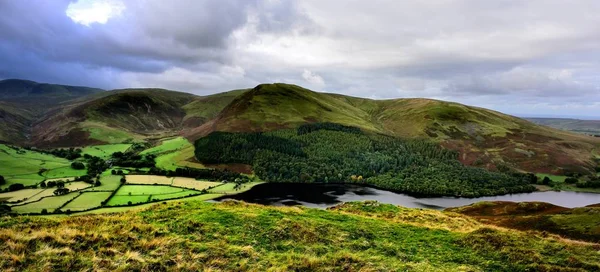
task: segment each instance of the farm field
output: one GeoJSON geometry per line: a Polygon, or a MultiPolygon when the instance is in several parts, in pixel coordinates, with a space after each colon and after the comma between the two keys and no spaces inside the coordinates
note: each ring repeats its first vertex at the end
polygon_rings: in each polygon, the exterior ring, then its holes
{"type": "Polygon", "coordinates": [[[130,202],[134,204],[147,202],[151,200],[162,200],[182,197],[190,195],[201,194],[197,191],[168,186],[146,185],[123,185],[109,201],[106,205],[111,206],[126,205],[130,202]]]}
{"type": "Polygon", "coordinates": [[[87,154],[93,156],[100,157],[105,159],[110,157],[113,153],[118,152],[124,152],[131,147],[131,144],[108,144],[106,145],[100,145],[84,147],[82,150],[82,154],[87,154]]]}
{"type": "Polygon", "coordinates": [[[22,189],[24,190],[13,191],[15,192],[10,192],[0,193],[0,199],[4,199],[7,201],[16,202],[14,201],[19,201],[30,198],[43,192],[46,189],[22,189]]]}
{"type": "Polygon", "coordinates": [[[101,186],[89,188],[84,191],[111,191],[115,190],[120,186],[120,182],[121,176],[117,175],[112,175],[109,169],[101,174],[100,182],[101,180],[101,186]]]}
{"type": "Polygon", "coordinates": [[[80,195],[76,193],[71,193],[66,195],[60,196],[55,196],[47,197],[39,201],[30,203],[20,206],[13,206],[11,209],[19,213],[38,213],[45,209],[50,213],[63,205],[68,201],[80,195]]]}
{"type": "Polygon", "coordinates": [[[75,170],[70,167],[71,162],[65,159],[42,153],[24,149],[15,149],[6,145],[0,144],[0,175],[6,177],[7,183],[4,187],[14,183],[23,183],[25,186],[37,184],[43,180],[49,178],[55,178],[70,177],[83,175],[87,172],[84,170],[75,170]],[[46,171],[39,172],[42,169],[46,169],[46,171]]]}
{"type": "Polygon", "coordinates": [[[185,148],[171,152],[168,152],[161,154],[155,159],[157,167],[168,170],[174,170],[179,167],[186,167],[197,168],[201,169],[206,167],[203,164],[189,160],[194,158],[194,146],[187,146],[185,148]]]}
{"type": "Polygon", "coordinates": [[[112,192],[85,192],[64,207],[63,210],[79,211],[101,206],[101,203],[109,198],[112,192]]]}
{"type": "Polygon", "coordinates": [[[126,175],[127,183],[132,184],[146,184],[151,185],[155,184],[162,185],[171,185],[172,183],[173,178],[171,177],[160,176],[150,175],[126,175]]]}
{"type": "Polygon", "coordinates": [[[204,181],[196,180],[192,178],[175,177],[172,182],[172,186],[199,190],[207,189],[213,187],[220,186],[223,184],[220,182],[216,182],[204,181]]]}

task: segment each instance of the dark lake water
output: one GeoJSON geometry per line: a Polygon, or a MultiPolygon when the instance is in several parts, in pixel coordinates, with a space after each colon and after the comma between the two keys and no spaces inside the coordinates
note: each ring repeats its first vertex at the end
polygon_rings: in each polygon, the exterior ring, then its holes
{"type": "Polygon", "coordinates": [[[300,184],[266,183],[255,186],[248,191],[235,195],[219,198],[214,201],[221,201],[225,199],[234,199],[257,204],[280,206],[300,205],[317,208],[326,208],[343,202],[373,200],[383,203],[391,204],[414,208],[442,209],[467,205],[481,201],[511,201],[515,202],[530,201],[537,201],[546,202],[565,207],[580,207],[600,203],[600,194],[572,192],[554,192],[554,191],[507,195],[490,197],[470,198],[441,197],[431,198],[418,198],[403,194],[356,185],[346,184],[300,184]]]}

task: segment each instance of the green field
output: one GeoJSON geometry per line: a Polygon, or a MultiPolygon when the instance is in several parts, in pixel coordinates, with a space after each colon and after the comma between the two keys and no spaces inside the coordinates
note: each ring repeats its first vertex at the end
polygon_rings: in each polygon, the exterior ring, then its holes
{"type": "Polygon", "coordinates": [[[70,200],[78,196],[80,193],[71,193],[61,196],[52,196],[44,198],[42,200],[20,206],[13,206],[12,210],[18,213],[40,213],[43,209],[47,209],[49,213],[53,212],[55,209],[61,207],[65,203],[70,200]]]}
{"type": "Polygon", "coordinates": [[[16,150],[8,146],[0,144],[0,174],[6,178],[8,184],[3,187],[5,187],[13,183],[21,183],[25,185],[33,185],[38,183],[47,178],[58,178],[85,175],[86,170],[75,170],[70,167],[71,162],[65,159],[42,153],[23,149],[16,150]],[[39,173],[41,169],[46,169],[46,171],[39,173]]]}
{"type": "Polygon", "coordinates": [[[188,159],[194,158],[194,148],[192,144],[188,142],[185,138],[178,137],[173,139],[165,140],[159,145],[143,151],[141,154],[156,154],[157,156],[155,160],[158,168],[169,170],[174,170],[179,167],[205,168],[202,164],[191,162],[188,159]]]}
{"type": "Polygon", "coordinates": [[[112,144],[116,144],[121,143],[128,141],[140,139],[140,136],[133,134],[117,128],[113,128],[106,125],[102,123],[85,121],[79,125],[85,131],[89,132],[90,134],[89,138],[112,144]]]}
{"type": "Polygon", "coordinates": [[[111,170],[108,170],[102,173],[100,181],[101,181],[101,186],[89,188],[84,191],[113,191],[117,189],[119,187],[120,183],[121,176],[117,175],[113,175],[111,174],[111,170]]]}
{"type": "Polygon", "coordinates": [[[182,137],[178,137],[166,140],[165,140],[159,145],[145,150],[140,153],[141,155],[148,154],[159,154],[167,152],[171,152],[183,149],[189,147],[193,146],[192,145],[188,140],[182,137]]]}
{"type": "Polygon", "coordinates": [[[74,211],[86,210],[92,208],[101,206],[101,203],[109,198],[112,192],[85,192],[79,196],[74,200],[65,206],[62,210],[65,211],[69,210],[74,211]]]}
{"type": "Polygon", "coordinates": [[[131,148],[131,144],[108,144],[106,145],[100,145],[84,147],[82,150],[83,155],[84,154],[90,154],[88,155],[104,158],[109,158],[113,153],[118,152],[125,152],[130,146],[131,148]]]}
{"type": "Polygon", "coordinates": [[[198,191],[167,186],[149,185],[123,185],[109,201],[107,205],[112,206],[125,205],[131,202],[134,204],[147,202],[150,200],[161,200],[170,199],[200,194],[198,191]]]}

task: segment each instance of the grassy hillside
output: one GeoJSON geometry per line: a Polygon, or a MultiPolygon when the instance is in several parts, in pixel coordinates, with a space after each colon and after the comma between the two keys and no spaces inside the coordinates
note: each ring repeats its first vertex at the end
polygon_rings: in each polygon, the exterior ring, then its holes
{"type": "Polygon", "coordinates": [[[476,219],[484,223],[522,230],[529,230],[552,233],[573,239],[584,240],[597,243],[600,242],[600,207],[595,207],[565,208],[546,203],[536,202],[525,202],[521,203],[505,202],[481,202],[467,206],[448,209],[448,211],[455,212],[471,216],[476,219]]]}
{"type": "Polygon", "coordinates": [[[331,210],[298,208],[268,207],[232,202],[215,204],[194,201],[180,203],[158,204],[142,210],[124,213],[67,217],[26,217],[4,218],[0,221],[0,270],[40,271],[44,269],[146,271],[180,270],[245,271],[516,271],[591,271],[600,269],[600,259],[595,245],[489,227],[457,214],[401,208],[372,202],[362,203],[348,203],[331,210]]]}

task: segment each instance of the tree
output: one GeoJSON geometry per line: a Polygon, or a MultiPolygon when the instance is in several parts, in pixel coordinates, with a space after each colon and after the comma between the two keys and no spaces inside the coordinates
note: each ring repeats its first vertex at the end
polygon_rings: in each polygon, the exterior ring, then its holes
{"type": "Polygon", "coordinates": [[[64,188],[65,186],[65,182],[61,180],[60,180],[56,182],[56,187],[59,188],[64,188]]]}
{"type": "Polygon", "coordinates": [[[120,180],[121,184],[125,184],[126,183],[126,179],[124,175],[120,180]]]}
{"type": "Polygon", "coordinates": [[[553,181],[547,176],[546,175],[542,181],[542,184],[544,185],[548,185],[553,181]]]}
{"type": "Polygon", "coordinates": [[[26,187],[22,184],[18,183],[16,183],[9,185],[9,186],[8,190],[11,191],[15,191],[24,189],[26,187]]]}
{"type": "Polygon", "coordinates": [[[85,165],[83,163],[79,162],[74,162],[71,164],[71,168],[78,170],[82,170],[85,169],[85,165]]]}
{"type": "Polygon", "coordinates": [[[46,187],[49,188],[55,187],[57,185],[56,181],[49,181],[46,183],[46,187]]]}
{"type": "Polygon", "coordinates": [[[46,182],[44,181],[43,180],[40,184],[41,189],[42,188],[46,188],[47,186],[46,182]]]}
{"type": "Polygon", "coordinates": [[[6,183],[5,179],[1,174],[0,176],[0,185],[4,185],[6,183]]]}
{"type": "Polygon", "coordinates": [[[57,196],[68,194],[71,191],[67,188],[57,188],[53,193],[57,196]]]}
{"type": "Polygon", "coordinates": [[[46,215],[44,214],[48,214],[48,213],[47,209],[43,208],[45,209],[42,209],[41,214],[46,215]]]}
{"type": "Polygon", "coordinates": [[[101,181],[99,180],[101,179],[97,179],[95,183],[94,182],[94,186],[98,187],[102,185],[101,181]]]}
{"type": "Polygon", "coordinates": [[[112,176],[113,175],[117,175],[117,171],[114,169],[112,170],[111,171],[112,176]]]}
{"type": "Polygon", "coordinates": [[[132,201],[128,201],[127,205],[128,203],[128,206],[130,206],[132,205],[132,201]]]}

